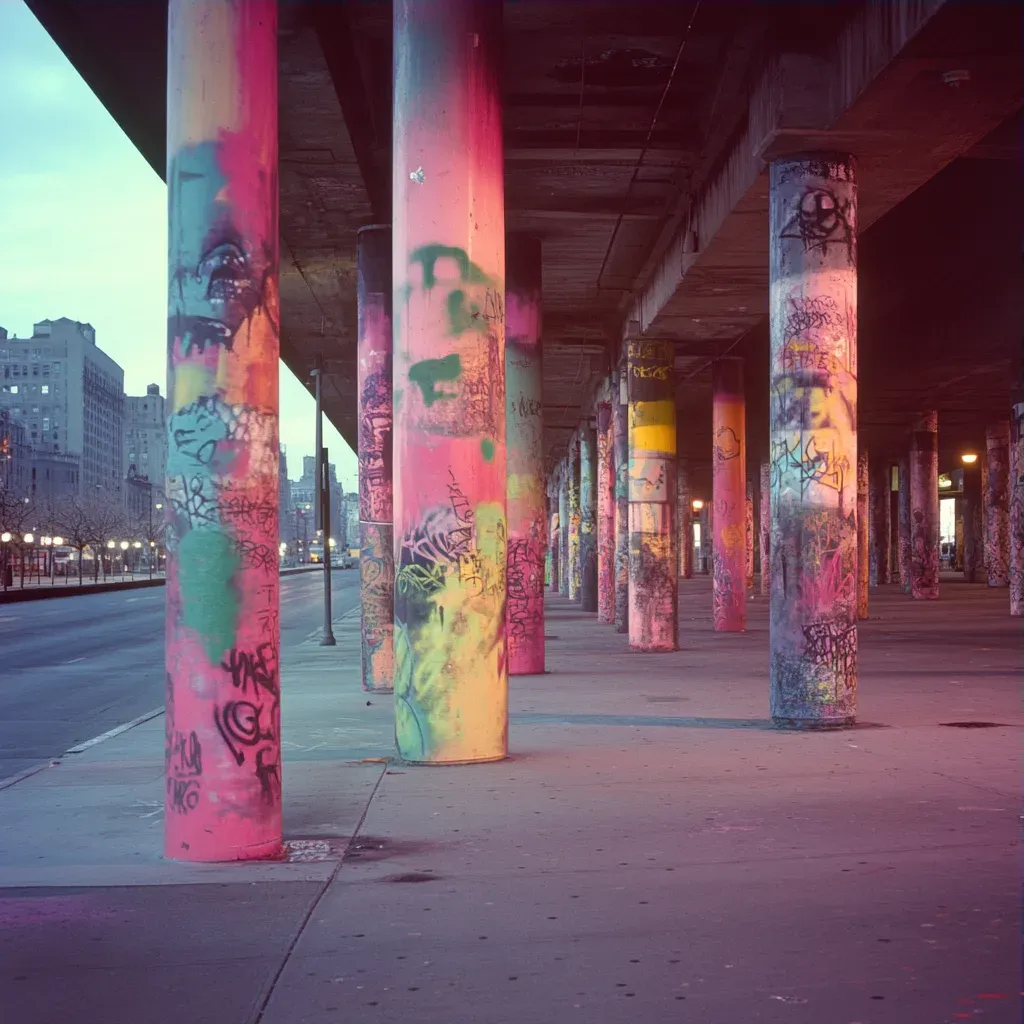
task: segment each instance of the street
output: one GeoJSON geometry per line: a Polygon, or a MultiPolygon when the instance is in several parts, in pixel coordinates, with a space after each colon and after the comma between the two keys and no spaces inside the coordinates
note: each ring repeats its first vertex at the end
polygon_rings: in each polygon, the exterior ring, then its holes
{"type": "MultiPolygon", "coordinates": [[[[164,697],[164,588],[76,596],[0,606],[0,780],[62,754],[66,750],[163,705],[164,697]]],[[[283,576],[281,580],[281,661],[286,663],[288,650],[300,644],[322,625],[323,578],[319,572],[283,576]]],[[[335,570],[333,577],[333,615],[336,619],[359,603],[358,570],[335,570]]]]}

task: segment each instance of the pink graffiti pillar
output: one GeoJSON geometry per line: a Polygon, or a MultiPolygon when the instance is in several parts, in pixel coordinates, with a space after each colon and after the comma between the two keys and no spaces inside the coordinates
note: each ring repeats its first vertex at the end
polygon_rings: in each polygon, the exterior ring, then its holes
{"type": "Polygon", "coordinates": [[[358,438],[361,611],[361,678],[364,691],[389,693],[393,690],[394,658],[393,642],[394,588],[392,455],[392,348],[391,227],[373,226],[361,229],[357,234],[358,362],[358,438]]]}
{"type": "Polygon", "coordinates": [[[674,526],[676,451],[676,416],[672,370],[674,353],[672,342],[636,340],[628,341],[629,403],[629,640],[631,649],[645,651],[672,651],[677,649],[677,600],[678,572],[674,526]]]}
{"type": "Polygon", "coordinates": [[[868,453],[863,449],[858,452],[857,475],[857,595],[858,619],[868,619],[870,574],[869,569],[869,474],[868,453]]]}
{"type": "Polygon", "coordinates": [[[506,323],[507,458],[508,549],[506,622],[510,676],[545,672],[544,616],[544,565],[546,544],[546,504],[544,490],[541,323],[541,242],[536,238],[511,234],[507,240],[506,323]]]}
{"type": "Polygon", "coordinates": [[[934,600],[939,598],[939,545],[940,537],[938,475],[938,412],[929,412],[920,417],[913,431],[909,471],[910,529],[910,572],[911,594],[916,599],[934,600]]]}
{"type": "MultiPolygon", "coordinates": [[[[614,621],[615,518],[615,508],[613,452],[612,408],[609,400],[598,404],[597,415],[597,542],[598,550],[598,621],[609,624],[614,621]]],[[[605,389],[610,389],[610,384],[606,379],[605,389]]]]}
{"type": "Polygon", "coordinates": [[[986,432],[987,497],[986,530],[986,543],[988,587],[1006,587],[1010,581],[1009,563],[1010,545],[1009,498],[1010,424],[1006,420],[988,425],[986,432]]]}
{"type": "Polygon", "coordinates": [[[771,470],[769,462],[762,462],[760,466],[759,489],[758,527],[759,533],[760,576],[760,594],[765,597],[770,596],[771,569],[770,546],[771,524],[770,492],[771,470]]]}
{"type": "Polygon", "coordinates": [[[569,593],[569,523],[568,482],[569,464],[567,456],[559,465],[558,478],[558,499],[560,531],[559,536],[559,591],[562,596],[568,597],[569,593]]]}
{"type": "Polygon", "coordinates": [[[857,674],[856,574],[857,570],[856,496],[857,438],[857,271],[857,201],[854,159],[830,153],[778,158],[770,168],[770,329],[771,561],[770,633],[771,715],[778,726],[802,728],[827,728],[853,724],[856,712],[857,674]]]}
{"type": "Polygon", "coordinates": [[[501,101],[497,70],[502,42],[500,6],[484,0],[394,0],[393,250],[394,314],[395,690],[396,739],[400,757],[413,763],[464,763],[502,759],[507,753],[506,557],[505,243],[501,101]]]}
{"type": "Polygon", "coordinates": [[[195,862],[277,858],[282,852],[280,738],[278,520],[278,410],[277,25],[275,0],[240,0],[232,4],[170,0],[168,28],[167,176],[169,199],[168,418],[167,426],[166,749],[165,853],[168,857],[195,862]]]}
{"type": "Polygon", "coordinates": [[[713,368],[713,493],[714,509],[712,550],[713,554],[713,598],[714,628],[719,631],[743,631],[746,627],[746,578],[747,572],[746,539],[745,421],[742,359],[728,358],[715,361],[713,368]]]}
{"type": "Polygon", "coordinates": [[[1024,401],[1013,405],[1011,420],[1009,482],[1009,526],[1010,532],[1009,561],[1010,611],[1012,616],[1024,616],[1024,401]]]}

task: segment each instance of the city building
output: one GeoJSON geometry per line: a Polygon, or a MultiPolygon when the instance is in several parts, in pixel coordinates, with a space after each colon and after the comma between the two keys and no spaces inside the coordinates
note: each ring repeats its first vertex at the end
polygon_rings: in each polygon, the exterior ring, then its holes
{"type": "Polygon", "coordinates": [[[349,493],[344,495],[345,518],[344,522],[345,526],[344,541],[346,548],[350,551],[357,551],[361,548],[359,521],[359,493],[349,493]]]}
{"type": "MultiPolygon", "coordinates": [[[[303,475],[299,480],[291,482],[291,495],[294,506],[306,512],[310,523],[316,520],[315,512],[316,490],[316,459],[312,456],[303,456],[303,475]]],[[[339,543],[343,543],[344,515],[343,507],[344,495],[337,476],[335,463],[329,463],[329,477],[331,512],[331,528],[330,533],[339,543]]]]}
{"type": "Polygon", "coordinates": [[[287,455],[285,446],[281,446],[279,452],[278,506],[279,512],[279,542],[287,545],[286,554],[292,557],[296,552],[295,543],[297,536],[295,511],[292,495],[292,484],[288,477],[287,455]]]}
{"type": "Polygon", "coordinates": [[[55,503],[61,499],[80,494],[80,458],[77,454],[33,449],[30,456],[30,476],[27,495],[38,506],[55,503]]]}
{"type": "Polygon", "coordinates": [[[31,467],[31,450],[27,444],[24,425],[8,410],[0,407],[0,491],[6,492],[21,496],[28,493],[31,467]]]}
{"type": "Polygon", "coordinates": [[[96,345],[95,329],[89,324],[62,318],[37,322],[30,337],[20,339],[0,327],[0,407],[24,425],[27,443],[38,453],[60,453],[79,457],[78,493],[95,493],[96,489],[120,495],[124,476],[123,422],[124,410],[123,369],[96,345]]]}
{"type": "Polygon", "coordinates": [[[125,396],[123,476],[126,480],[144,478],[162,494],[164,488],[167,448],[166,444],[165,401],[158,384],[149,384],[145,396],[125,396]]]}

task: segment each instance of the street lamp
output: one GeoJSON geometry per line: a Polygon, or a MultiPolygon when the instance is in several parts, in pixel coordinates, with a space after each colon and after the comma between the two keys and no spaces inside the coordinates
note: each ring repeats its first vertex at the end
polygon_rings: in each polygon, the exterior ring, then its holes
{"type": "Polygon", "coordinates": [[[977,462],[978,456],[976,453],[968,452],[961,455],[961,461],[966,465],[972,465],[977,462]]]}
{"type": "Polygon", "coordinates": [[[703,500],[699,499],[694,499],[692,502],[692,509],[698,512],[702,510],[704,506],[703,500]]]}
{"type": "Polygon", "coordinates": [[[0,571],[3,577],[3,589],[6,592],[13,582],[12,567],[8,564],[9,554],[9,547],[12,536],[9,531],[0,532],[0,541],[3,545],[2,556],[0,560],[0,571]]]}

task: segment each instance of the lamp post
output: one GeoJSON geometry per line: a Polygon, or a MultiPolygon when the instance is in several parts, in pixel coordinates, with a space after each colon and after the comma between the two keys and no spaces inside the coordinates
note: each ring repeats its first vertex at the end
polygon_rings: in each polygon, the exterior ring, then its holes
{"type": "Polygon", "coordinates": [[[25,547],[31,547],[34,543],[35,538],[33,532],[26,532],[23,536],[23,547],[21,551],[21,588],[24,588],[25,570],[25,547]]]}
{"type": "Polygon", "coordinates": [[[5,593],[13,582],[12,570],[9,563],[10,543],[13,535],[8,531],[4,531],[0,536],[0,544],[2,544],[2,559],[0,559],[0,572],[3,578],[3,589],[5,593]]]}

